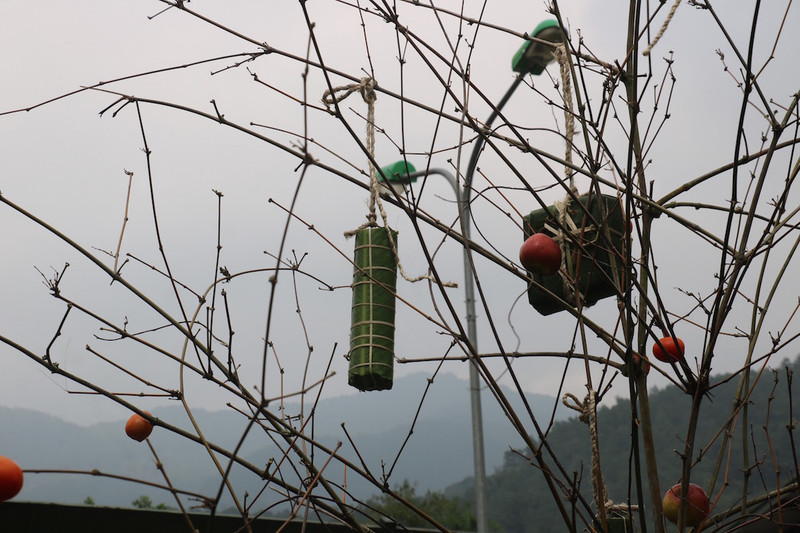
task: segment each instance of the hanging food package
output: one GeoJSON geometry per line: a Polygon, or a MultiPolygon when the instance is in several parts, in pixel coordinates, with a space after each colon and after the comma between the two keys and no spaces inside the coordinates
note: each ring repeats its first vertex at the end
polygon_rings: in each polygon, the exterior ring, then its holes
{"type": "Polygon", "coordinates": [[[576,200],[571,196],[544,209],[535,210],[523,217],[524,240],[536,233],[544,233],[556,240],[561,248],[563,258],[561,267],[555,274],[547,275],[529,272],[533,282],[528,284],[528,301],[540,314],[549,315],[566,309],[566,305],[579,309],[590,306],[602,299],[619,294],[623,291],[623,261],[627,236],[625,220],[622,205],[616,196],[590,194],[578,196],[576,200]]]}
{"type": "Polygon", "coordinates": [[[395,316],[395,296],[397,273],[397,259],[394,251],[397,241],[397,231],[382,227],[367,227],[358,230],[355,237],[355,246],[349,363],[348,384],[362,391],[392,389],[393,379],[395,316]]]}

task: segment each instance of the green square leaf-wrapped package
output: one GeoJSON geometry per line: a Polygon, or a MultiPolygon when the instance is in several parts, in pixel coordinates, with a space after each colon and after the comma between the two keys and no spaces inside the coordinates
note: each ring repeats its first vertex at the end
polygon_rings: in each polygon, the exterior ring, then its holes
{"type": "Polygon", "coordinates": [[[397,242],[397,232],[383,227],[369,227],[358,230],[355,237],[355,246],[349,363],[348,384],[362,391],[391,389],[393,384],[395,313],[395,296],[397,273],[397,261],[394,249],[397,242]]]}
{"type": "Polygon", "coordinates": [[[571,236],[563,235],[562,251],[564,268],[557,274],[545,276],[529,272],[535,283],[529,283],[528,294],[529,303],[541,314],[548,315],[564,310],[564,306],[553,294],[573,307],[590,306],[602,299],[622,292],[624,246],[627,238],[625,217],[619,199],[613,196],[589,194],[577,197],[577,201],[568,199],[560,205],[556,204],[534,211],[523,217],[524,240],[540,231],[557,238],[559,232],[569,232],[571,236]]]}

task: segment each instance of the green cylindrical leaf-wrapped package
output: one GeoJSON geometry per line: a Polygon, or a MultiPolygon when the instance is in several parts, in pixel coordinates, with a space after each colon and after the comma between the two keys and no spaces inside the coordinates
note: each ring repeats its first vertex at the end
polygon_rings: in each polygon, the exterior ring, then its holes
{"type": "Polygon", "coordinates": [[[392,389],[393,380],[395,313],[395,298],[397,262],[392,242],[397,243],[397,233],[391,229],[380,227],[361,228],[357,233],[355,246],[352,309],[348,381],[350,385],[362,391],[392,389]]]}

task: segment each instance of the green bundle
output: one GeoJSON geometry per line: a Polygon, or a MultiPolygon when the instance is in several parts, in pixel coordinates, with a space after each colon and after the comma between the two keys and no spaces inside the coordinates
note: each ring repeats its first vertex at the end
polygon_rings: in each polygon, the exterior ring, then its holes
{"type": "MultiPolygon", "coordinates": [[[[528,294],[529,303],[544,316],[564,310],[563,305],[549,294],[551,293],[577,308],[576,297],[580,299],[582,306],[590,306],[604,298],[619,294],[623,289],[623,265],[624,249],[627,239],[627,224],[618,197],[604,195],[588,194],[569,201],[562,216],[570,218],[571,224],[560,224],[568,227],[560,231],[570,231],[569,227],[578,228],[571,231],[573,238],[581,243],[581,247],[576,246],[571,238],[565,238],[562,250],[565,255],[567,281],[559,275],[544,276],[529,272],[541,287],[529,283],[528,294]]],[[[535,232],[544,232],[553,237],[554,233],[545,227],[559,228],[559,219],[562,215],[555,205],[532,212],[523,218],[524,240],[535,232]]]]}
{"type": "MultiPolygon", "coordinates": [[[[628,509],[611,507],[607,512],[607,517],[608,533],[633,533],[637,530],[632,523],[630,518],[628,509]]],[[[639,510],[635,507],[631,507],[630,513],[635,513],[639,510]]]]}
{"type": "Polygon", "coordinates": [[[397,232],[384,227],[370,227],[357,230],[355,247],[352,310],[348,381],[350,385],[362,391],[391,389],[393,384],[395,313],[395,298],[397,261],[393,243],[397,244],[397,232]]]}

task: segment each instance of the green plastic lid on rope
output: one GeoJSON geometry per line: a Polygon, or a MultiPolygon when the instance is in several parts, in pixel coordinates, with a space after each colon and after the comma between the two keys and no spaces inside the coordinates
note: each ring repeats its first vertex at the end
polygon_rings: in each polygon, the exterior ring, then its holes
{"type": "Polygon", "coordinates": [[[367,227],[358,230],[355,237],[355,245],[353,283],[348,383],[359,390],[366,391],[391,389],[393,384],[395,320],[395,297],[397,273],[397,261],[394,249],[397,243],[397,231],[382,227],[367,227]]]}
{"type": "MultiPolygon", "coordinates": [[[[521,74],[528,73],[535,75],[540,75],[544,70],[548,64],[555,60],[553,47],[529,40],[526,41],[515,54],[512,60],[512,67],[513,71],[521,74]]],[[[557,21],[553,19],[548,19],[540,23],[529,35],[534,38],[556,43],[561,43],[563,39],[563,32],[557,21]]]]}

